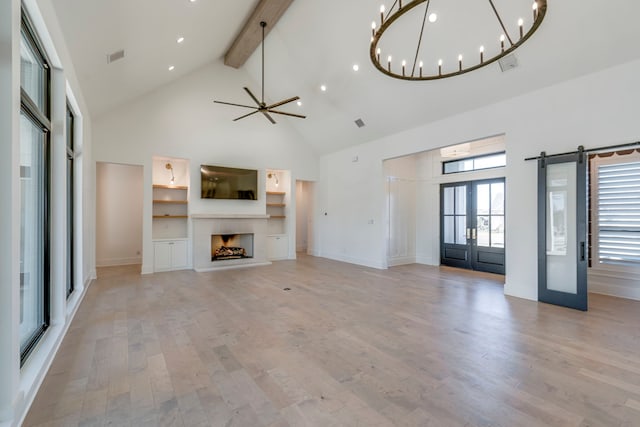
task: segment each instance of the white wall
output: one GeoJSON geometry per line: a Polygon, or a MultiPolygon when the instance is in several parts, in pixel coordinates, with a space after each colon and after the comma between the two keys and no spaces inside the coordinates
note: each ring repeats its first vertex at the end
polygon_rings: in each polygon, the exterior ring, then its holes
{"type": "Polygon", "coordinates": [[[387,230],[387,266],[416,263],[416,224],[417,184],[416,156],[404,156],[399,158],[391,159],[384,162],[384,166],[386,181],[386,193],[387,217],[385,221],[387,230]]]}
{"type": "MultiPolygon", "coordinates": [[[[291,179],[316,179],[318,174],[317,156],[304,141],[288,124],[285,117],[273,125],[259,115],[236,122],[231,121],[245,110],[212,103],[214,99],[244,103],[246,95],[242,86],[256,86],[243,70],[236,70],[216,62],[95,120],[93,137],[95,160],[103,162],[139,164],[144,166],[143,245],[143,272],[151,272],[153,265],[151,231],[151,214],[152,156],[162,156],[184,158],[190,161],[191,197],[189,201],[189,213],[202,213],[265,214],[265,173],[259,173],[259,192],[262,196],[257,201],[237,200],[208,200],[199,198],[200,165],[204,164],[257,169],[263,172],[268,168],[291,171],[291,179]]],[[[289,236],[295,235],[290,225],[289,236]]]]}
{"type": "Polygon", "coordinates": [[[386,266],[384,214],[385,196],[383,160],[493,135],[504,134],[507,148],[506,189],[506,294],[537,300],[536,163],[523,161],[525,157],[534,156],[545,150],[549,153],[575,150],[578,145],[590,147],[635,141],[640,133],[640,123],[637,119],[637,100],[640,96],[640,60],[629,63],[475,110],[321,157],[318,212],[315,235],[319,237],[313,251],[323,256],[381,268],[386,266]],[[359,161],[351,162],[357,156],[359,161]]]}
{"type": "Polygon", "coordinates": [[[96,266],[107,266],[137,264],[141,263],[142,239],[142,228],[143,170],[141,166],[106,163],[99,162],[96,167],[96,266]]]}

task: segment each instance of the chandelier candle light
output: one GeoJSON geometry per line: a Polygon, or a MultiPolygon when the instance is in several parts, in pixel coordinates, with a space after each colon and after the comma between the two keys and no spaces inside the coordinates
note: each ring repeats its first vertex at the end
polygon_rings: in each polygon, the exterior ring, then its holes
{"type": "MultiPolygon", "coordinates": [[[[430,25],[434,25],[438,19],[438,14],[429,12],[432,4],[436,7],[443,7],[451,3],[444,0],[417,0],[409,1],[395,0],[388,10],[384,4],[380,8],[380,22],[373,21],[371,25],[372,33],[370,48],[370,58],[375,67],[382,73],[395,78],[407,80],[432,80],[450,77],[466,73],[488,65],[512,53],[520,46],[531,37],[541,24],[547,11],[547,0],[534,0],[529,10],[534,14],[529,30],[525,30],[525,19],[516,16],[513,20],[513,26],[506,25],[493,0],[486,0],[487,12],[482,17],[495,16],[486,25],[495,26],[495,39],[498,43],[485,41],[485,44],[479,46],[479,63],[472,60],[475,55],[466,55],[467,60],[463,61],[463,53],[470,51],[460,50],[457,59],[457,66],[453,68],[455,52],[451,52],[451,58],[446,69],[443,65],[443,59],[439,59],[430,66],[428,61],[423,61],[421,49],[424,42],[429,41],[429,29],[426,25],[428,20],[430,25]],[[416,49],[412,64],[403,59],[399,66],[392,63],[391,49],[384,54],[387,59],[386,64],[381,63],[382,47],[386,42],[380,42],[387,31],[393,26],[397,42],[397,32],[402,22],[414,22],[410,20],[399,20],[406,14],[417,7],[424,4],[424,12],[420,19],[421,25],[417,32],[416,49]]],[[[427,45],[423,50],[434,53],[435,49],[427,45]]],[[[478,53],[478,44],[472,50],[478,53]]],[[[510,4],[511,13],[515,7],[510,4]]],[[[528,8],[527,2],[522,2],[528,8]]],[[[406,39],[401,44],[406,45],[406,39]]]]}

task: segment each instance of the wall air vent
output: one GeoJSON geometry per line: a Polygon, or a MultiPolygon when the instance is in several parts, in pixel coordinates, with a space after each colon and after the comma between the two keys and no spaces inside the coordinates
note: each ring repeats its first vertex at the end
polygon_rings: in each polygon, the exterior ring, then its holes
{"type": "Polygon", "coordinates": [[[120,50],[107,55],[107,63],[109,64],[116,61],[121,59],[124,58],[125,54],[124,48],[120,50]]]}
{"type": "Polygon", "coordinates": [[[502,72],[504,72],[517,67],[518,65],[518,61],[515,55],[514,54],[510,54],[498,60],[502,72]]]}
{"type": "Polygon", "coordinates": [[[365,125],[364,121],[361,119],[357,119],[356,121],[355,119],[355,124],[360,128],[364,127],[365,125]]]}

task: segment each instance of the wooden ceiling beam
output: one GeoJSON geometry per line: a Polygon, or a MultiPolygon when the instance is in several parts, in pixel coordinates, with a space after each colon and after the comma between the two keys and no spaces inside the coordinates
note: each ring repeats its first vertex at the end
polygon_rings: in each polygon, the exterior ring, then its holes
{"type": "Polygon", "coordinates": [[[260,1],[225,55],[224,64],[236,68],[240,68],[246,61],[260,44],[262,37],[262,30],[260,26],[261,21],[266,22],[265,35],[268,34],[291,4],[294,0],[260,0],[260,1]]]}

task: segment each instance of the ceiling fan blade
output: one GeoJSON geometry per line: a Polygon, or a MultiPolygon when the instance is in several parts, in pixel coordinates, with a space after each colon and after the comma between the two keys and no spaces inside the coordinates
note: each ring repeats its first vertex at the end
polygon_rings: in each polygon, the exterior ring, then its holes
{"type": "Polygon", "coordinates": [[[247,87],[244,87],[244,89],[254,101],[259,106],[263,105],[262,104],[253,94],[247,87]]]}
{"type": "Polygon", "coordinates": [[[261,110],[257,109],[254,109],[256,110],[252,112],[239,117],[235,119],[233,119],[233,121],[237,121],[244,118],[248,117],[254,114],[255,114],[261,110]]]}
{"type": "Polygon", "coordinates": [[[251,106],[227,102],[219,101],[214,100],[214,103],[218,103],[221,104],[234,106],[248,108],[254,109],[256,108],[255,106],[251,106]]]}
{"type": "Polygon", "coordinates": [[[290,98],[276,103],[265,107],[268,109],[271,109],[300,99],[299,96],[295,96],[295,97],[290,98]]]}
{"type": "Polygon", "coordinates": [[[261,111],[266,118],[273,124],[276,124],[275,120],[269,115],[267,110],[263,109],[261,111]]]}
{"type": "Polygon", "coordinates": [[[278,114],[290,116],[300,118],[305,118],[308,116],[297,114],[280,111],[272,110],[268,110],[268,112],[278,114]]]}

